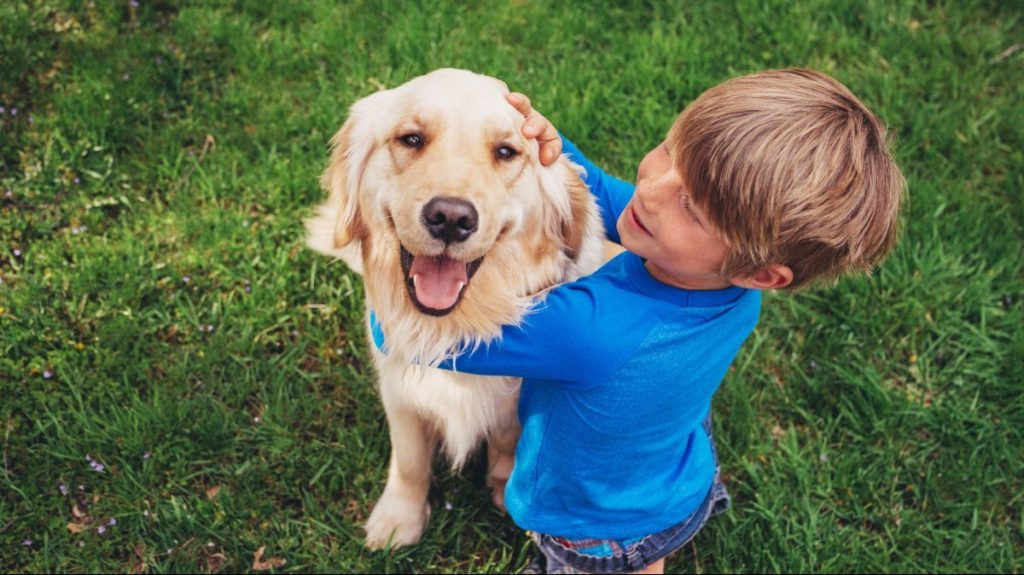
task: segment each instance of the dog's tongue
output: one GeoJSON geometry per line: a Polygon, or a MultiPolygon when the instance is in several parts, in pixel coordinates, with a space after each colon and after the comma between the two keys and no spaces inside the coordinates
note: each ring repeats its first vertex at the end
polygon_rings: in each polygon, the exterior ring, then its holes
{"type": "Polygon", "coordinates": [[[415,258],[409,272],[414,282],[416,296],[419,303],[427,307],[440,310],[448,309],[455,305],[462,289],[468,281],[466,264],[443,256],[433,257],[420,256],[415,258]]]}

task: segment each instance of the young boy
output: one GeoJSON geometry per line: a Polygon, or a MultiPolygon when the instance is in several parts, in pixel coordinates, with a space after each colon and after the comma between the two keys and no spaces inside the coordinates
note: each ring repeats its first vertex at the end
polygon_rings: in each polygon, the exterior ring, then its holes
{"type": "MultiPolygon", "coordinates": [[[[517,93],[508,98],[527,118],[522,133],[540,139],[542,161],[553,162],[563,142],[570,159],[586,168],[586,182],[600,204],[609,238],[627,249],[592,275],[552,289],[519,326],[506,326],[501,340],[446,362],[440,367],[484,375],[523,376],[519,413],[523,429],[505,496],[506,509],[519,526],[530,531],[543,556],[532,568],[549,572],[663,572],[665,557],[689,541],[711,516],[728,508],[728,496],[720,480],[710,424],[711,399],[741,345],[758,321],[761,289],[794,289],[874,267],[891,249],[896,238],[903,179],[887,149],[883,125],[852,93],[832,78],[809,70],[776,70],[734,79],[708,90],[681,113],[666,136],[640,163],[636,187],[611,177],[588,161],[517,93]]],[[[383,334],[374,328],[376,345],[383,346],[383,334]]]]}

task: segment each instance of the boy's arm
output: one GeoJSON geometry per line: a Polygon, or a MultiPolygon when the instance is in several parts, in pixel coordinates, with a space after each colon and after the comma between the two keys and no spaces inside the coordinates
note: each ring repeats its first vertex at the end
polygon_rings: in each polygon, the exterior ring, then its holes
{"type": "MultiPolygon", "coordinates": [[[[597,298],[585,284],[575,282],[554,288],[519,324],[503,326],[501,338],[443,362],[437,367],[450,370],[481,375],[515,376],[549,380],[576,381],[597,381],[617,367],[621,350],[610,344],[616,339],[610,334],[606,310],[602,321],[598,321],[602,314],[597,298]]],[[[384,335],[375,317],[371,315],[371,330],[375,345],[384,352],[384,335]]]]}

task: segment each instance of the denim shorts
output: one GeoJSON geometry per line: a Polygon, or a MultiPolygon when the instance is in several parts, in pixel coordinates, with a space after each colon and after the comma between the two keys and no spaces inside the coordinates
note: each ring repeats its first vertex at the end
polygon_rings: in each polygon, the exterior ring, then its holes
{"type": "Polygon", "coordinates": [[[626,573],[640,570],[652,563],[669,555],[689,542],[710,518],[727,510],[730,505],[730,497],[720,477],[720,469],[711,428],[710,413],[703,423],[710,440],[715,463],[715,472],[712,486],[704,500],[694,512],[680,523],[660,532],[644,536],[623,540],[581,539],[572,540],[532,532],[528,532],[541,554],[523,573],[626,573]]]}

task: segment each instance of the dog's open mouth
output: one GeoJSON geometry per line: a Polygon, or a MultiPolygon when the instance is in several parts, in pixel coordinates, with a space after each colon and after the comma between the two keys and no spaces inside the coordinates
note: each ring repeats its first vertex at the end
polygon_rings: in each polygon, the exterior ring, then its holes
{"type": "Polygon", "coordinates": [[[401,246],[401,263],[408,293],[414,304],[423,313],[435,316],[445,316],[456,308],[470,280],[480,267],[483,257],[467,262],[456,260],[443,255],[437,256],[415,256],[401,246]]]}

